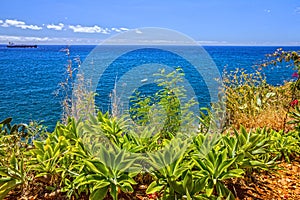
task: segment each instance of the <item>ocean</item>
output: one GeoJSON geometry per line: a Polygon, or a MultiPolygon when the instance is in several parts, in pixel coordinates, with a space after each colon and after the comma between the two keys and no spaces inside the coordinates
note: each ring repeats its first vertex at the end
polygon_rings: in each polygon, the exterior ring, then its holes
{"type": "MultiPolygon", "coordinates": [[[[13,117],[13,123],[28,123],[32,120],[40,121],[52,131],[57,121],[61,119],[62,111],[62,107],[61,102],[63,98],[60,90],[60,83],[64,81],[67,75],[66,70],[68,62],[68,57],[63,50],[67,46],[61,45],[40,45],[35,49],[28,49],[6,48],[6,45],[0,45],[0,120],[4,119],[8,117],[13,117]]],[[[265,55],[274,52],[278,47],[265,47],[259,46],[255,47],[245,46],[206,46],[204,48],[213,60],[220,72],[222,72],[225,66],[227,71],[235,70],[237,68],[243,68],[250,72],[254,70],[253,66],[261,62],[265,59],[265,55]]],[[[284,65],[276,67],[270,67],[263,69],[269,84],[276,85],[283,84],[285,80],[290,80],[293,70],[289,67],[284,65]]],[[[97,88],[97,92],[101,93],[96,99],[96,104],[101,111],[107,109],[108,97],[106,90],[110,90],[116,78],[114,74],[110,79],[99,84],[100,88],[97,88]]],[[[76,58],[80,58],[83,63],[85,59],[95,47],[86,45],[76,45],[67,47],[70,49],[70,57],[73,63],[73,67],[77,68],[76,58]]],[[[156,51],[152,49],[151,57],[156,56],[159,63],[172,66],[179,66],[178,60],[174,59],[164,52],[156,51]]],[[[123,59],[123,65],[130,66],[135,66],[137,60],[142,61],[138,54],[133,54],[123,59]]],[[[120,46],[112,46],[107,54],[113,53],[120,46]]],[[[283,47],[284,50],[300,50],[300,47],[283,47]]],[[[203,86],[200,85],[196,87],[201,91],[203,86]]],[[[115,68],[121,68],[121,66],[116,65],[115,68]]],[[[195,73],[192,71],[187,71],[187,73],[195,73]]],[[[147,53],[146,56],[142,58],[147,60],[147,53]]],[[[120,78],[123,74],[117,74],[120,78]]],[[[179,46],[174,48],[183,48],[179,46]]]]}

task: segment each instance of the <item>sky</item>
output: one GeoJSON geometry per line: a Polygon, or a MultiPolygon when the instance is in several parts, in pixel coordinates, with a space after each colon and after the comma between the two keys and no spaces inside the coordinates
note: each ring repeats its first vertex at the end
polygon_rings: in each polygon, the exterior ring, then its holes
{"type": "Polygon", "coordinates": [[[143,27],[158,27],[171,29],[182,33],[205,45],[300,45],[300,0],[25,0],[0,0],[0,44],[5,44],[9,42],[22,43],[53,44],[96,44],[110,37],[122,32],[143,27]]]}

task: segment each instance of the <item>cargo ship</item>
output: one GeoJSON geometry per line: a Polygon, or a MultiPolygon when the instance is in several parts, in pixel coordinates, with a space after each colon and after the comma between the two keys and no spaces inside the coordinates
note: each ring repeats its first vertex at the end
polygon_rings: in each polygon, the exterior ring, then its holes
{"type": "Polygon", "coordinates": [[[8,43],[7,48],[37,48],[37,45],[33,45],[21,44],[15,44],[11,42],[9,42],[9,45],[8,43]]]}

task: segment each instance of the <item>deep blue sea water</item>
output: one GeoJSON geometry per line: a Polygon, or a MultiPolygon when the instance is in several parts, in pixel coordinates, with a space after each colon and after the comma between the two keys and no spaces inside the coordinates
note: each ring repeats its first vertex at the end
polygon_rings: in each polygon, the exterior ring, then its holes
{"type": "MultiPolygon", "coordinates": [[[[49,126],[50,131],[54,127],[57,121],[61,119],[62,108],[61,103],[62,97],[54,94],[58,91],[60,82],[64,81],[66,75],[67,57],[65,52],[60,51],[67,46],[59,45],[41,45],[36,49],[9,49],[4,45],[0,45],[0,120],[9,117],[13,117],[15,123],[23,122],[27,123],[31,120],[44,120],[43,124],[49,126]]],[[[226,65],[227,71],[233,70],[236,68],[243,68],[253,72],[252,66],[258,63],[264,59],[266,54],[274,52],[279,47],[269,47],[215,46],[206,46],[205,49],[209,54],[221,72],[226,65]]],[[[279,67],[270,67],[264,70],[268,82],[274,85],[281,84],[286,80],[291,79],[292,69],[284,66],[279,67]]],[[[82,62],[89,54],[95,46],[80,46],[69,46],[74,68],[76,65],[73,59],[79,56],[82,62]]],[[[178,60],[174,59],[166,54],[162,56],[159,51],[152,54],[161,60],[169,60],[170,65],[179,66],[178,60]]],[[[128,57],[123,59],[124,63],[132,62],[143,58],[139,58],[128,57]]],[[[106,82],[107,86],[102,84],[98,92],[105,88],[109,88],[113,83],[106,82]]],[[[284,47],[285,50],[300,50],[300,47],[284,47]]],[[[113,46],[108,53],[113,52],[115,48],[121,48],[117,46],[113,46]]],[[[96,101],[97,106],[101,108],[101,98],[98,103],[96,101]]]]}

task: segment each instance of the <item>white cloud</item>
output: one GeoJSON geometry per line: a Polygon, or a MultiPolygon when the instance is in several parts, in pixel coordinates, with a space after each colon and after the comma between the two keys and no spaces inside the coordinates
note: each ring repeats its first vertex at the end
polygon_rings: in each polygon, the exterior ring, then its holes
{"type": "Polygon", "coordinates": [[[115,32],[119,33],[130,30],[130,29],[122,27],[120,28],[111,28],[111,31],[115,31],[115,32]]]}
{"type": "Polygon", "coordinates": [[[104,29],[103,28],[101,33],[106,34],[110,34],[111,30],[110,30],[107,28],[104,29]]]}
{"type": "Polygon", "coordinates": [[[118,32],[122,32],[122,30],[117,28],[111,28],[112,31],[118,32]]]}
{"type": "Polygon", "coordinates": [[[3,27],[11,27],[9,26],[17,27],[23,29],[39,30],[40,30],[43,28],[36,25],[27,25],[25,22],[16,20],[6,19],[4,23],[1,19],[2,23],[3,22],[1,25],[3,27]]]}
{"type": "Polygon", "coordinates": [[[8,26],[18,26],[25,25],[25,22],[21,21],[15,20],[6,19],[5,22],[8,26]]]}
{"type": "Polygon", "coordinates": [[[295,12],[299,14],[300,14],[300,6],[299,6],[295,8],[295,12]]]}
{"type": "Polygon", "coordinates": [[[69,25],[69,28],[73,30],[73,32],[84,33],[98,33],[109,34],[110,30],[106,28],[105,29],[100,27],[96,25],[91,27],[78,25],[74,26],[75,25],[69,25]]]}
{"type": "Polygon", "coordinates": [[[50,24],[49,23],[46,27],[49,29],[53,29],[59,31],[63,29],[64,25],[63,23],[59,23],[58,25],[50,24]]]}
{"type": "Polygon", "coordinates": [[[128,31],[130,29],[122,27],[118,29],[120,29],[120,30],[124,31],[128,31]]]}
{"type": "Polygon", "coordinates": [[[49,41],[49,38],[47,37],[32,37],[16,36],[0,35],[0,42],[6,42],[6,43],[10,41],[19,42],[42,42],[49,41]]]}
{"type": "Polygon", "coordinates": [[[20,26],[16,26],[21,28],[24,29],[38,30],[40,30],[43,28],[36,25],[22,25],[20,26]]]}
{"type": "Polygon", "coordinates": [[[204,40],[202,41],[198,41],[196,42],[200,45],[229,45],[231,44],[226,41],[216,41],[210,40],[212,41],[208,40],[204,40]]]}
{"type": "MultiPolygon", "coordinates": [[[[43,27],[54,30],[59,31],[63,30],[66,27],[72,30],[73,32],[78,33],[96,33],[109,34],[113,31],[119,33],[130,30],[130,29],[124,27],[116,28],[104,28],[97,25],[92,26],[72,25],[68,25],[68,26],[62,23],[56,24],[42,24],[42,26],[34,25],[29,25],[22,21],[17,20],[13,19],[6,19],[5,21],[1,20],[0,21],[0,26],[5,27],[15,27],[23,29],[39,30],[43,29],[43,27]]],[[[136,33],[142,33],[138,30],[136,30],[136,33]]]]}
{"type": "Polygon", "coordinates": [[[41,44],[99,44],[104,41],[103,40],[91,38],[68,38],[48,37],[32,37],[18,36],[4,35],[0,35],[0,43],[7,43],[12,42],[22,44],[30,44],[34,43],[41,44]]]}

